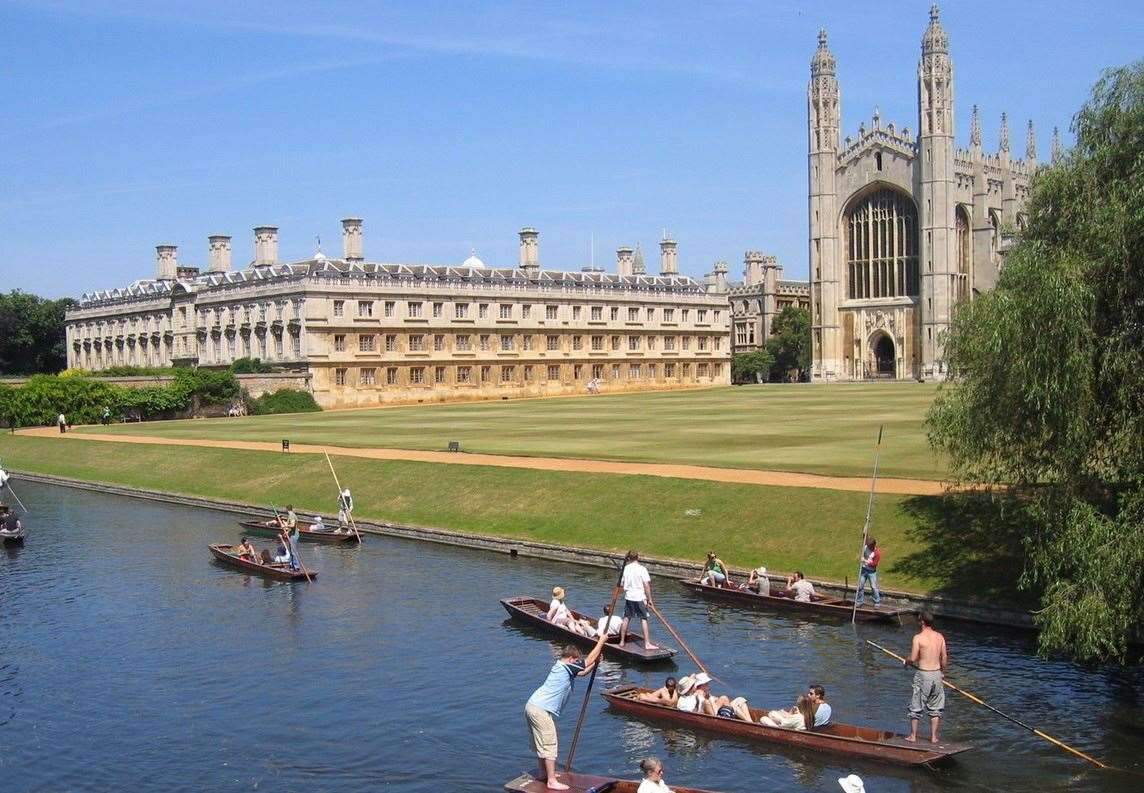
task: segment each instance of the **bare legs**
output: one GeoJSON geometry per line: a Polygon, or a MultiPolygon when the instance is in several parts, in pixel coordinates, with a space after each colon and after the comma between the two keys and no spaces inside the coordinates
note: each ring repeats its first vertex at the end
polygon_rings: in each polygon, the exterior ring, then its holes
{"type": "Polygon", "coordinates": [[[540,772],[540,779],[546,780],[546,787],[550,790],[568,790],[569,786],[558,781],[555,766],[555,759],[538,759],[538,763],[540,772]]]}
{"type": "MultiPolygon", "coordinates": [[[[660,648],[650,642],[650,634],[648,621],[645,619],[641,619],[642,630],[645,648],[647,650],[656,650],[660,648]]],[[[630,617],[624,617],[622,621],[620,633],[620,645],[626,644],[630,617]]]]}
{"type": "MultiPolygon", "coordinates": [[[[941,716],[930,716],[931,730],[931,743],[936,744],[940,742],[940,726],[941,716]]],[[[916,742],[918,727],[920,716],[911,716],[910,720],[911,724],[910,734],[904,739],[910,742],[916,742]]]]}

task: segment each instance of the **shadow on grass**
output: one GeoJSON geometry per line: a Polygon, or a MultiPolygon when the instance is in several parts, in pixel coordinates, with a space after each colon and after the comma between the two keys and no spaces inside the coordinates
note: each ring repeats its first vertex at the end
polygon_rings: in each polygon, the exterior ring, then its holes
{"type": "Polygon", "coordinates": [[[906,533],[924,548],[901,559],[891,567],[893,572],[932,582],[933,591],[938,594],[989,601],[1021,608],[1034,608],[1038,601],[1038,593],[1018,589],[1018,581],[1025,566],[1024,539],[1032,531],[1031,524],[1021,506],[1010,498],[983,493],[959,493],[940,496],[911,497],[901,503],[913,526],[906,533]]]}

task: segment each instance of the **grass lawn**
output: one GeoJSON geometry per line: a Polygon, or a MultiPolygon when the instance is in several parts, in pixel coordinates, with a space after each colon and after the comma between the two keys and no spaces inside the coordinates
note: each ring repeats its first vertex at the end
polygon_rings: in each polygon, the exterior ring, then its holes
{"type": "MultiPolygon", "coordinates": [[[[866,503],[866,494],[810,489],[754,486],[648,477],[537,471],[496,467],[441,465],[413,462],[389,462],[335,457],[341,481],[352,487],[361,517],[618,551],[633,547],[651,555],[700,560],[708,549],[715,548],[729,564],[745,567],[762,563],[776,570],[802,569],[810,576],[853,581],[866,503]]],[[[133,445],[1,435],[0,458],[12,469],[170,492],[269,505],[292,502],[302,515],[315,510],[334,511],[335,488],[322,456],[204,448],[133,445]]],[[[882,495],[877,502],[875,528],[886,555],[882,583],[889,588],[928,589],[942,582],[927,576],[925,566],[903,573],[892,570],[893,560],[924,553],[930,540],[915,530],[918,504],[933,504],[937,499],[882,495]]],[[[537,410],[551,405],[562,411],[578,403],[564,402],[497,407],[537,410]]],[[[715,394],[725,399],[746,399],[736,391],[715,394]]]]}
{"type": "Polygon", "coordinates": [[[935,385],[911,383],[841,385],[779,384],[593,397],[444,404],[278,416],[163,422],[94,428],[90,431],[157,435],[166,437],[274,441],[287,437],[295,442],[341,446],[444,450],[450,440],[460,441],[464,450],[483,453],[702,465],[795,471],[831,475],[869,476],[874,442],[880,423],[886,427],[880,466],[885,476],[941,480],[946,468],[927,445],[922,419],[936,392],[935,385]]]}

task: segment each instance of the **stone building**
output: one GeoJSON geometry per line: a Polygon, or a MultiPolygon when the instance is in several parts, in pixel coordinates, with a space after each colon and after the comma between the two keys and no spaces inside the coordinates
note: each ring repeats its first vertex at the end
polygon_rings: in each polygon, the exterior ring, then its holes
{"type": "Polygon", "coordinates": [[[1030,179],[1036,165],[1035,140],[1030,120],[1024,160],[1012,157],[1006,116],[1001,116],[1000,147],[996,153],[982,152],[979,116],[974,108],[968,148],[956,148],[954,137],[954,75],[948,39],[935,4],[922,39],[918,74],[917,132],[882,121],[876,109],[870,124],[860,123],[856,137],[841,138],[841,97],[836,62],[822,30],[812,62],[808,92],[809,236],[813,349],[812,378],[816,381],[858,380],[867,378],[942,379],[945,375],[942,340],[957,304],[995,286],[1005,247],[1005,234],[1022,226],[1030,179]]]}
{"type": "Polygon", "coordinates": [[[782,279],[783,267],[775,257],[751,250],[744,254],[744,278],[742,282],[730,282],[727,278],[727,264],[718,261],[706,279],[709,292],[725,293],[729,299],[732,317],[731,344],[733,353],[749,352],[762,348],[771,335],[774,318],[787,307],[810,309],[810,287],[808,282],[782,279]]]}
{"type": "Polygon", "coordinates": [[[231,269],[231,237],[209,236],[209,262],[205,271],[180,265],[175,245],[156,246],[156,276],[123,288],[86,294],[66,317],[68,367],[98,370],[117,365],[159,366],[176,365],[226,366],[240,357],[255,357],[287,369],[308,373],[315,397],[324,408],[388,402],[531,396],[584,392],[594,379],[602,392],[729,383],[729,314],[726,294],[708,294],[701,284],[677,272],[675,241],[662,242],[660,274],[648,275],[638,251],[622,247],[617,253],[617,272],[547,270],[540,266],[538,231],[522,229],[517,267],[489,268],[474,255],[457,266],[373,263],[364,259],[361,219],[342,220],[344,252],[339,260],[318,253],[303,262],[279,263],[276,227],[254,228],[254,259],[240,271],[231,269]]]}

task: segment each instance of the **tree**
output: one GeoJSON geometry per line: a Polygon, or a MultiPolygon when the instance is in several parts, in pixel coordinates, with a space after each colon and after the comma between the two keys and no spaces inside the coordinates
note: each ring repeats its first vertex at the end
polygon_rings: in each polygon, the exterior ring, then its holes
{"type": "Polygon", "coordinates": [[[1041,652],[1065,653],[1081,660],[1127,659],[1130,643],[1141,639],[1144,609],[1144,62],[1105,73],[1073,121],[1076,147],[1061,164],[1037,173],[1028,205],[1029,225],[1007,258],[996,289],[959,308],[944,344],[951,381],[940,391],[927,419],[931,442],[949,455],[955,482],[995,486],[1011,509],[1023,510],[1033,527],[1025,538],[1026,566],[1019,581],[1023,588],[1039,592],[1040,606],[1035,615],[1041,652]]]}
{"type": "Polygon", "coordinates": [[[772,320],[771,335],[766,344],[766,348],[774,360],[771,370],[772,379],[783,380],[797,379],[801,373],[809,369],[811,354],[811,333],[809,312],[805,309],[788,305],[772,320]]]}
{"type": "Polygon", "coordinates": [[[65,368],[67,359],[64,325],[65,311],[75,303],[72,299],[49,300],[16,290],[0,295],[0,374],[22,374],[55,373],[65,368]]]}
{"type": "Polygon", "coordinates": [[[764,348],[751,352],[735,354],[732,359],[731,370],[733,382],[740,383],[746,383],[765,382],[774,363],[772,355],[764,348]]]}

